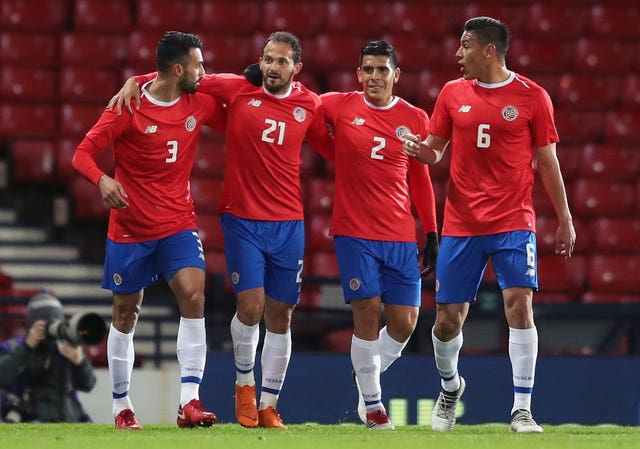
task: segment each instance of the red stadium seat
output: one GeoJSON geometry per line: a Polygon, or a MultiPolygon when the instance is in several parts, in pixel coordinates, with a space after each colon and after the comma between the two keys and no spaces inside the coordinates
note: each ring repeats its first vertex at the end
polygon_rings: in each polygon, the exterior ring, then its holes
{"type": "Polygon", "coordinates": [[[632,254],[630,255],[594,255],[591,259],[588,279],[589,285],[589,290],[596,292],[638,294],[638,274],[640,271],[640,254],[632,254]]]}
{"type": "Polygon", "coordinates": [[[561,142],[559,143],[556,149],[557,156],[559,161],[562,174],[565,181],[571,181],[579,174],[583,151],[583,145],[569,144],[566,145],[561,142]]]}
{"type": "Polygon", "coordinates": [[[355,68],[350,70],[348,69],[337,71],[332,71],[328,74],[327,85],[327,91],[343,92],[358,91],[362,91],[362,84],[358,81],[355,68]]]}
{"type": "Polygon", "coordinates": [[[219,206],[223,183],[223,180],[208,178],[192,178],[190,182],[190,189],[191,195],[195,208],[197,214],[211,214],[216,212],[219,206]]]}
{"type": "Polygon", "coordinates": [[[241,73],[247,65],[257,61],[256,56],[251,53],[251,37],[220,34],[201,33],[199,36],[203,43],[203,57],[206,71],[219,72],[241,73]]]}
{"type": "Polygon", "coordinates": [[[640,111],[613,110],[607,112],[605,116],[605,130],[604,128],[605,140],[608,143],[614,143],[637,146],[640,142],[640,128],[637,123],[640,123],[640,111]]]}
{"type": "MultiPolygon", "coordinates": [[[[535,211],[537,215],[555,217],[555,210],[551,201],[545,189],[542,181],[536,173],[536,176],[532,191],[532,198],[535,211]]],[[[565,179],[565,186],[567,197],[570,200],[572,195],[573,187],[573,183],[567,182],[565,179]]],[[[571,201],[568,203],[572,205],[571,201]]]]}
{"type": "Polygon", "coordinates": [[[637,148],[631,147],[624,147],[604,145],[593,145],[589,144],[583,147],[580,169],[580,173],[582,177],[598,179],[598,178],[613,179],[617,181],[634,181],[638,179],[638,173],[640,173],[640,153],[637,148]]]}
{"type": "Polygon", "coordinates": [[[131,28],[133,24],[132,17],[132,2],[128,0],[111,0],[107,1],[99,0],[75,0],[73,15],[75,29],[95,32],[116,33],[128,32],[131,28]]]}
{"type": "MultiPolygon", "coordinates": [[[[56,161],[58,179],[72,181],[78,173],[72,165],[72,161],[75,151],[83,136],[77,136],[74,138],[66,138],[58,140],[57,145],[57,154],[56,161]]],[[[108,175],[113,176],[114,170],[114,160],[112,147],[110,146],[96,155],[96,163],[108,175]]]]}
{"type": "Polygon", "coordinates": [[[49,138],[56,133],[58,124],[57,119],[57,113],[55,106],[43,103],[31,104],[23,104],[3,102],[0,106],[0,141],[2,137],[17,138],[49,138]]]}
{"type": "Polygon", "coordinates": [[[449,81],[460,77],[460,74],[450,70],[437,71],[425,70],[420,73],[418,88],[417,106],[425,109],[430,115],[433,110],[437,96],[438,96],[443,86],[449,81]]]}
{"type": "Polygon", "coordinates": [[[225,0],[202,1],[200,12],[198,16],[199,21],[198,26],[203,32],[210,33],[231,33],[237,35],[250,35],[260,27],[261,17],[261,5],[259,1],[255,0],[236,0],[232,2],[225,0]]]}
{"type": "Polygon", "coordinates": [[[20,67],[8,65],[0,68],[0,99],[18,101],[55,101],[58,96],[58,74],[56,69],[45,69],[20,67]]]}
{"type": "Polygon", "coordinates": [[[604,112],[592,111],[583,112],[572,108],[557,108],[555,111],[555,121],[558,133],[563,143],[569,143],[582,144],[602,141],[604,134],[604,112]]]}
{"type": "Polygon", "coordinates": [[[567,304],[571,303],[575,301],[574,295],[562,293],[552,292],[539,291],[534,294],[534,302],[537,304],[567,304]]]}
{"type": "Polygon", "coordinates": [[[303,181],[321,175],[324,165],[322,157],[315,151],[311,145],[306,142],[303,142],[301,150],[301,154],[302,164],[300,168],[300,176],[303,181]]]}
{"type": "Polygon", "coordinates": [[[505,20],[511,30],[525,30],[530,20],[530,6],[531,0],[526,1],[506,2],[494,2],[490,1],[474,2],[465,2],[457,8],[462,10],[463,14],[459,21],[453,24],[455,31],[461,34],[464,21],[468,18],[482,16],[494,17],[500,20],[505,20]]]}
{"type": "Polygon", "coordinates": [[[84,177],[78,176],[72,181],[72,196],[74,200],[74,218],[78,220],[99,221],[103,221],[107,219],[109,210],[104,203],[101,196],[100,191],[97,186],[88,181],[84,177]]]}
{"type": "Polygon", "coordinates": [[[354,3],[333,0],[328,2],[327,7],[327,17],[324,28],[325,32],[332,33],[339,33],[351,35],[366,35],[371,34],[373,28],[380,34],[386,27],[388,22],[387,15],[380,13],[379,5],[372,3],[352,2],[354,3]]]}
{"type": "MultiPolygon", "coordinates": [[[[267,33],[279,30],[286,30],[298,36],[305,36],[314,35],[322,31],[326,27],[327,13],[327,7],[325,2],[299,2],[293,7],[292,3],[288,0],[266,0],[262,6],[262,29],[267,33]]],[[[302,50],[307,51],[304,45],[302,50]]]]}
{"type": "Polygon", "coordinates": [[[64,28],[69,13],[70,5],[70,0],[16,0],[12,1],[5,1],[0,4],[0,28],[7,30],[9,29],[21,31],[57,31],[64,28]]]}
{"type": "Polygon", "coordinates": [[[557,39],[571,39],[585,34],[590,18],[590,11],[587,6],[580,5],[574,6],[569,6],[565,4],[552,4],[540,2],[531,2],[529,19],[526,23],[526,34],[531,37],[545,36],[546,38],[557,39]]]}
{"type": "Polygon", "coordinates": [[[309,263],[305,263],[305,273],[309,276],[334,279],[339,278],[339,272],[335,253],[331,252],[321,252],[317,251],[312,253],[307,259],[309,263]]]}
{"type": "Polygon", "coordinates": [[[56,157],[56,146],[54,141],[48,140],[17,140],[11,146],[11,158],[13,165],[12,180],[19,182],[51,182],[55,179],[56,157]]]}
{"type": "Polygon", "coordinates": [[[332,352],[348,354],[350,351],[352,338],[354,333],[353,328],[347,328],[345,329],[334,330],[327,333],[322,339],[322,349],[332,352]]]}
{"type": "MultiPolygon", "coordinates": [[[[128,40],[125,36],[102,34],[87,32],[72,32],[68,33],[63,33],[60,38],[60,61],[62,65],[82,67],[93,69],[120,69],[122,64],[126,61],[128,40]]],[[[96,89],[100,89],[99,85],[96,89]]]]}
{"type": "Polygon", "coordinates": [[[224,178],[225,168],[226,149],[225,145],[224,136],[220,137],[206,137],[202,135],[198,144],[198,148],[196,152],[192,175],[195,177],[208,177],[222,179],[224,178]]]}
{"type": "MultiPolygon", "coordinates": [[[[555,237],[558,226],[558,219],[554,216],[545,216],[539,215],[536,220],[536,235],[538,254],[541,256],[555,255],[555,237]]],[[[574,249],[574,254],[582,254],[592,250],[593,248],[592,234],[590,228],[584,225],[581,219],[574,219],[573,222],[576,233],[576,242],[574,249]]]]}
{"type": "Polygon", "coordinates": [[[526,76],[531,73],[565,73],[570,70],[572,62],[574,44],[569,41],[563,41],[543,39],[530,40],[525,38],[519,38],[512,41],[507,57],[507,61],[510,68],[526,76]]]}
{"type": "Polygon", "coordinates": [[[45,33],[2,32],[0,35],[0,65],[5,65],[42,68],[57,67],[58,61],[58,43],[55,34],[45,33]]]}
{"type": "Polygon", "coordinates": [[[205,256],[206,270],[207,274],[220,274],[224,275],[225,283],[228,283],[226,261],[224,251],[219,251],[209,250],[205,252],[205,256]]]}
{"type": "Polygon", "coordinates": [[[133,31],[129,34],[127,56],[127,61],[128,65],[138,68],[143,68],[142,72],[138,72],[135,74],[142,74],[156,71],[156,48],[159,40],[163,33],[160,31],[133,31]]]}
{"type": "Polygon", "coordinates": [[[114,71],[97,69],[67,67],[62,69],[60,73],[60,97],[63,101],[92,102],[102,102],[106,105],[111,97],[120,89],[121,81],[119,73],[114,71]]]}
{"type": "Polygon", "coordinates": [[[211,249],[218,250],[224,250],[224,238],[220,221],[219,215],[207,213],[199,213],[197,217],[199,235],[206,252],[211,249]]]}
{"type": "Polygon", "coordinates": [[[628,216],[633,213],[636,202],[636,184],[619,182],[613,182],[609,180],[592,180],[580,179],[575,182],[570,202],[572,206],[572,210],[577,216],[588,217],[604,216],[615,217],[619,217],[628,216]]]}
{"type": "Polygon", "coordinates": [[[626,39],[637,39],[638,35],[638,24],[640,21],[640,6],[631,4],[607,5],[603,3],[594,5],[591,11],[589,34],[613,38],[626,39]]]}
{"type": "Polygon", "coordinates": [[[638,237],[640,234],[640,219],[634,218],[597,218],[591,225],[594,250],[599,253],[640,253],[640,240],[638,237]]]}
{"type": "Polygon", "coordinates": [[[398,83],[395,84],[394,89],[394,95],[398,96],[405,100],[413,105],[417,106],[418,101],[419,89],[420,72],[402,71],[398,83]]]}
{"type": "Polygon", "coordinates": [[[360,37],[344,35],[320,34],[313,40],[313,66],[324,69],[330,68],[332,70],[354,70],[358,65],[360,53],[363,45],[368,41],[360,37]]]}
{"type": "Polygon", "coordinates": [[[574,107],[582,110],[587,109],[608,109],[613,107],[619,103],[624,82],[622,76],[596,76],[589,74],[566,74],[560,78],[557,100],[558,106],[568,108],[574,107]]]}
{"type": "Polygon", "coordinates": [[[173,30],[183,31],[192,30],[198,22],[199,6],[199,2],[195,0],[182,0],[178,2],[171,0],[137,0],[137,19],[136,24],[138,29],[152,29],[164,31],[173,30]]]}
{"type": "Polygon", "coordinates": [[[424,37],[441,38],[446,35],[455,33],[459,39],[464,21],[461,17],[463,13],[462,8],[456,8],[449,5],[432,4],[432,2],[416,2],[396,1],[391,6],[388,12],[389,16],[389,29],[396,33],[409,33],[415,35],[416,39],[423,39],[424,37]]]}
{"type": "Polygon", "coordinates": [[[587,275],[587,259],[583,256],[574,256],[568,260],[556,255],[542,256],[538,258],[538,272],[539,288],[541,293],[560,293],[572,295],[578,295],[583,291],[587,275]]]}
{"type": "Polygon", "coordinates": [[[305,192],[306,204],[305,211],[314,214],[323,214],[328,215],[332,214],[334,189],[334,181],[331,179],[311,179],[306,183],[307,191],[305,192]]]}
{"type": "Polygon", "coordinates": [[[106,107],[106,102],[100,103],[62,103],[60,106],[60,135],[65,137],[80,136],[84,136],[93,126],[98,120],[106,107]]]}
{"type": "Polygon", "coordinates": [[[300,301],[298,307],[320,307],[322,304],[322,293],[320,285],[313,285],[303,282],[300,294],[300,301]]]}
{"type": "Polygon", "coordinates": [[[614,293],[600,292],[586,291],[581,298],[581,302],[587,304],[617,304],[640,303],[640,295],[631,293],[614,293]]]}
{"type": "Polygon", "coordinates": [[[598,73],[603,74],[612,73],[625,74],[633,68],[634,58],[629,57],[630,54],[637,54],[637,48],[633,44],[621,41],[603,38],[583,37],[577,41],[575,48],[573,64],[575,70],[592,73],[598,73]]]}
{"type": "Polygon", "coordinates": [[[413,35],[399,34],[391,34],[383,36],[384,40],[392,45],[396,51],[398,60],[398,65],[403,73],[410,71],[418,72],[427,68],[431,70],[438,68],[442,65],[441,45],[439,41],[434,40],[418,39],[413,35]]]}
{"type": "Polygon", "coordinates": [[[626,76],[621,96],[622,100],[622,104],[623,108],[627,109],[631,109],[640,110],[640,75],[636,74],[630,74],[626,76]]]}
{"type": "Polygon", "coordinates": [[[306,218],[309,247],[312,251],[323,251],[330,252],[335,251],[333,241],[333,237],[329,235],[331,224],[331,218],[329,215],[321,214],[315,214],[306,218]]]}

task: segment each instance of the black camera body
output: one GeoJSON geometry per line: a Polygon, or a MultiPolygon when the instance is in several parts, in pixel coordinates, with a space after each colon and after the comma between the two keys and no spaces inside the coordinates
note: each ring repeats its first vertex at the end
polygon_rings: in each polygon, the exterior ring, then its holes
{"type": "Polygon", "coordinates": [[[56,320],[47,322],[46,327],[46,334],[48,339],[55,340],[65,340],[75,345],[95,345],[102,341],[107,331],[106,324],[103,318],[99,315],[95,313],[83,313],[81,312],[74,315],[68,320],[56,320]]]}

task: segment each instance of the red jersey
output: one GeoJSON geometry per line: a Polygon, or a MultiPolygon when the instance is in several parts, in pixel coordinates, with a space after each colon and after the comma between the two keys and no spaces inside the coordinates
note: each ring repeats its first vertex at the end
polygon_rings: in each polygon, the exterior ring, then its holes
{"type": "Polygon", "coordinates": [[[551,100],[543,88],[523,76],[513,73],[509,79],[499,84],[486,84],[473,80],[460,79],[448,82],[443,88],[436,101],[429,128],[431,134],[450,140],[451,161],[450,166],[450,180],[445,209],[442,235],[469,236],[487,235],[517,230],[535,230],[535,215],[532,199],[532,189],[534,178],[532,163],[535,149],[558,141],[551,100]]]}
{"type": "MultiPolygon", "coordinates": [[[[227,106],[228,116],[226,128],[227,155],[225,177],[219,211],[248,219],[274,221],[303,219],[302,189],[300,184],[301,148],[303,140],[307,139],[320,152],[329,145],[326,127],[322,114],[317,113],[320,103],[319,97],[298,82],[293,82],[290,90],[287,94],[276,96],[250,83],[242,76],[231,74],[204,75],[198,87],[199,92],[215,96],[227,106]]],[[[135,77],[138,82],[149,79],[145,77],[135,77]]]]}
{"type": "Polygon", "coordinates": [[[333,130],[335,142],[335,188],[331,234],[383,241],[416,242],[416,224],[412,213],[408,174],[415,205],[426,232],[436,232],[436,226],[434,192],[427,166],[407,157],[402,148],[403,137],[408,133],[426,135],[429,120],[427,113],[397,97],[386,107],[377,107],[366,101],[363,92],[329,93],[321,96],[324,111],[333,130]]]}
{"type": "Polygon", "coordinates": [[[180,231],[197,228],[193,203],[190,193],[189,180],[202,124],[222,129],[224,125],[224,108],[209,96],[202,94],[184,94],[175,101],[168,103],[155,100],[143,91],[140,108],[132,114],[126,113],[120,115],[106,109],[75,151],[73,163],[75,168],[96,185],[104,174],[97,166],[93,156],[112,144],[115,164],[115,179],[121,183],[128,195],[128,208],[110,210],[108,237],[115,242],[137,242],[160,239],[180,231]]]}

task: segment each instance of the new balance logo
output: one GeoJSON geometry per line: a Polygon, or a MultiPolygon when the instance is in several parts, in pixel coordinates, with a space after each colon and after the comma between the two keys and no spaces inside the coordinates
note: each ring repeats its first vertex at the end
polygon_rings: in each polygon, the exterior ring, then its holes
{"type": "Polygon", "coordinates": [[[352,124],[359,126],[360,126],[364,125],[365,121],[364,119],[356,117],[356,118],[353,119],[352,124]]]}
{"type": "Polygon", "coordinates": [[[459,108],[458,112],[462,112],[465,113],[470,111],[471,110],[471,106],[467,105],[463,105],[459,108]]]}
{"type": "Polygon", "coordinates": [[[257,107],[261,106],[261,100],[256,99],[253,99],[249,100],[248,104],[251,106],[257,107]]]}
{"type": "Polygon", "coordinates": [[[536,271],[533,269],[530,268],[526,271],[525,276],[530,276],[532,277],[536,275],[536,271]]]}
{"type": "Polygon", "coordinates": [[[145,133],[149,133],[149,134],[153,133],[157,133],[156,132],[158,128],[157,125],[148,125],[145,130],[145,133]]]}

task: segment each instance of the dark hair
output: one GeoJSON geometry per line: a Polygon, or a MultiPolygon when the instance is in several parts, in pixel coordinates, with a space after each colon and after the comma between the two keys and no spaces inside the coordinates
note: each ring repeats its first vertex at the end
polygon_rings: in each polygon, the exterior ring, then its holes
{"type": "Polygon", "coordinates": [[[398,67],[397,60],[397,55],[394,47],[390,44],[381,40],[376,41],[371,41],[366,44],[362,49],[360,55],[359,62],[359,66],[363,65],[362,64],[363,57],[367,55],[374,56],[387,56],[394,70],[398,67]]]}
{"type": "Polygon", "coordinates": [[[293,54],[293,62],[297,63],[301,62],[302,58],[302,48],[299,39],[294,35],[288,32],[282,31],[278,31],[271,34],[266,40],[264,44],[262,49],[262,53],[264,53],[264,49],[270,41],[285,43],[291,46],[293,54]]]}
{"type": "Polygon", "coordinates": [[[474,32],[478,40],[482,46],[489,44],[495,45],[498,57],[504,59],[509,47],[511,37],[511,33],[509,27],[499,20],[490,17],[482,16],[469,19],[465,22],[464,31],[470,32],[474,32]]]}
{"type": "Polygon", "coordinates": [[[191,49],[196,48],[202,49],[202,41],[194,34],[175,31],[167,31],[161,38],[158,43],[156,51],[157,65],[158,72],[165,72],[171,68],[173,64],[179,63],[181,64],[185,63],[191,49]]]}

